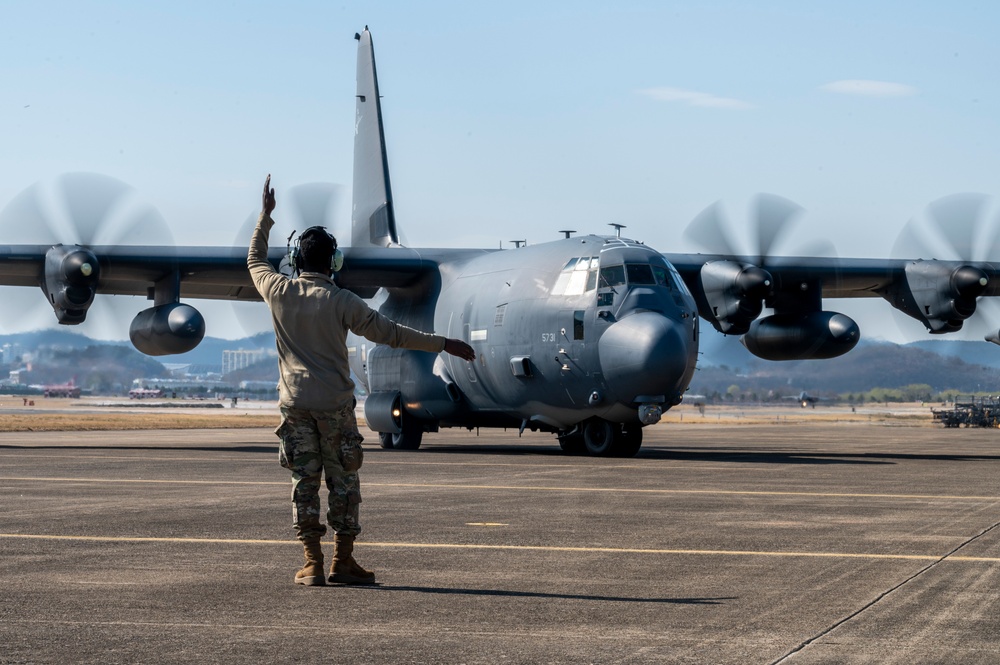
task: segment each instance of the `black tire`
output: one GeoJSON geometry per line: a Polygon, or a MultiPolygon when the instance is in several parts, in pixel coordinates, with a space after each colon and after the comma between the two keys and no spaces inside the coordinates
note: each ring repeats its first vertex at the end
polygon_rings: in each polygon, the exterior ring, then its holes
{"type": "Polygon", "coordinates": [[[382,449],[393,449],[393,436],[391,433],[383,432],[378,433],[380,445],[382,449]]]}
{"type": "Polygon", "coordinates": [[[404,412],[401,427],[401,432],[397,434],[392,434],[393,447],[398,450],[417,450],[421,444],[423,432],[423,422],[416,418],[404,412]]]}
{"type": "Polygon", "coordinates": [[[617,433],[616,439],[611,456],[623,458],[630,458],[635,456],[641,448],[643,436],[643,430],[641,426],[637,424],[629,424],[623,426],[621,430],[617,433]]]}
{"type": "Polygon", "coordinates": [[[592,418],[585,423],[583,429],[583,437],[586,453],[592,456],[604,457],[612,455],[614,449],[619,426],[608,421],[598,418],[592,418]]]}

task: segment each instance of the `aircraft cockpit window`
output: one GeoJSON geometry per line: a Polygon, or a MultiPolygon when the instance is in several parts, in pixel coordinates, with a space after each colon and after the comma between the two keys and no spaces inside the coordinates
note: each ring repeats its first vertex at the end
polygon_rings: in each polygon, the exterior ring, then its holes
{"type": "Polygon", "coordinates": [[[691,297],[691,294],[686,284],[683,279],[677,271],[675,267],[671,265],[670,268],[670,272],[679,291],[689,297],[691,297]]]}
{"type": "Polygon", "coordinates": [[[648,264],[644,263],[642,264],[626,264],[627,282],[632,285],[655,285],[656,281],[654,278],[652,267],[648,264]]]}
{"type": "Polygon", "coordinates": [[[552,295],[581,295],[596,288],[597,279],[598,257],[577,257],[569,260],[560,273],[552,290],[552,295]]]}
{"type": "Polygon", "coordinates": [[[660,286],[664,286],[673,289],[674,285],[670,277],[668,269],[665,266],[653,265],[652,269],[656,282],[660,286]]]}
{"type": "Polygon", "coordinates": [[[600,277],[599,288],[607,288],[625,284],[625,268],[621,265],[604,267],[600,271],[600,277]]]}

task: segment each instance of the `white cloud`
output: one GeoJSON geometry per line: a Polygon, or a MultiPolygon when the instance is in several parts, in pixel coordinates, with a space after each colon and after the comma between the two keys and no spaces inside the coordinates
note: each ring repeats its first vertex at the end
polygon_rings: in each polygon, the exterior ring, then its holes
{"type": "Polygon", "coordinates": [[[670,87],[658,87],[638,90],[638,93],[658,101],[678,102],[698,107],[734,109],[747,109],[754,108],[754,105],[738,99],[722,97],[707,93],[670,87]]]}
{"type": "Polygon", "coordinates": [[[905,84],[870,80],[839,80],[824,85],[819,88],[832,93],[877,97],[901,97],[914,95],[918,92],[916,88],[905,84]]]}

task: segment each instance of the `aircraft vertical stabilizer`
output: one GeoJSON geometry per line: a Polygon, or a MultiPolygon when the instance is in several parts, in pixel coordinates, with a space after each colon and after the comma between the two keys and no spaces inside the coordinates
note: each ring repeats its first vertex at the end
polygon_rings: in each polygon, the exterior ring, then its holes
{"type": "Polygon", "coordinates": [[[361,33],[354,36],[358,40],[357,89],[355,130],[352,220],[352,247],[384,247],[398,245],[383,127],[373,46],[370,33],[367,28],[361,33]]]}

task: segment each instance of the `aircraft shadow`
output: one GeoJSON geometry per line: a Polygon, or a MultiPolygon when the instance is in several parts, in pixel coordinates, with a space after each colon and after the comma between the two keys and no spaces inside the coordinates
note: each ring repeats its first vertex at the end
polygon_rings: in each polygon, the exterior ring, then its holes
{"type": "MultiPolygon", "coordinates": [[[[754,451],[730,448],[725,450],[676,447],[667,448],[643,447],[634,460],[648,459],[769,464],[837,465],[883,465],[903,461],[1000,461],[1000,455],[932,453],[901,453],[881,452],[859,453],[789,451],[754,451]]],[[[504,445],[431,445],[420,448],[419,454],[482,453],[510,456],[545,456],[569,458],[562,450],[555,446],[551,447],[504,445]]],[[[391,455],[397,451],[384,451],[391,455]]]]}
{"type": "Polygon", "coordinates": [[[187,451],[222,452],[251,453],[262,453],[277,454],[278,448],[277,444],[268,446],[264,445],[220,446],[148,446],[126,445],[28,445],[0,444],[0,449],[63,450],[93,450],[144,451],[148,452],[185,450],[187,451]]]}
{"type": "MultiPolygon", "coordinates": [[[[853,455],[795,452],[746,452],[730,450],[726,451],[685,451],[643,448],[635,458],[630,458],[636,460],[647,459],[768,464],[833,465],[886,465],[894,462],[878,459],[864,459],[873,456],[861,454],[853,455]]],[[[420,454],[431,453],[440,454],[455,453],[485,453],[508,456],[546,456],[559,457],[567,459],[572,458],[558,448],[550,448],[503,446],[456,446],[450,445],[421,448],[420,454]]],[[[970,456],[969,459],[985,459],[981,456],[970,456]]],[[[620,460],[629,458],[606,458],[620,460]]]]}
{"type": "Polygon", "coordinates": [[[642,449],[637,457],[657,457],[660,452],[663,457],[701,460],[710,459],[717,460],[721,457],[732,457],[738,460],[742,458],[760,456],[771,456],[795,458],[803,458],[804,463],[888,464],[894,461],[919,460],[936,461],[1000,461],[1000,455],[969,455],[937,453],[857,453],[818,452],[744,453],[732,451],[721,451],[707,452],[696,449],[686,450],[650,450],[642,449]]]}
{"type": "Polygon", "coordinates": [[[435,594],[504,597],[514,597],[556,599],[663,604],[717,605],[729,600],[734,600],[736,597],[704,598],[647,598],[604,596],[580,594],[564,594],[537,592],[516,591],[495,589],[475,589],[413,586],[389,585],[376,584],[368,586],[359,586],[355,588],[366,588],[384,591],[404,591],[435,594]]]}

